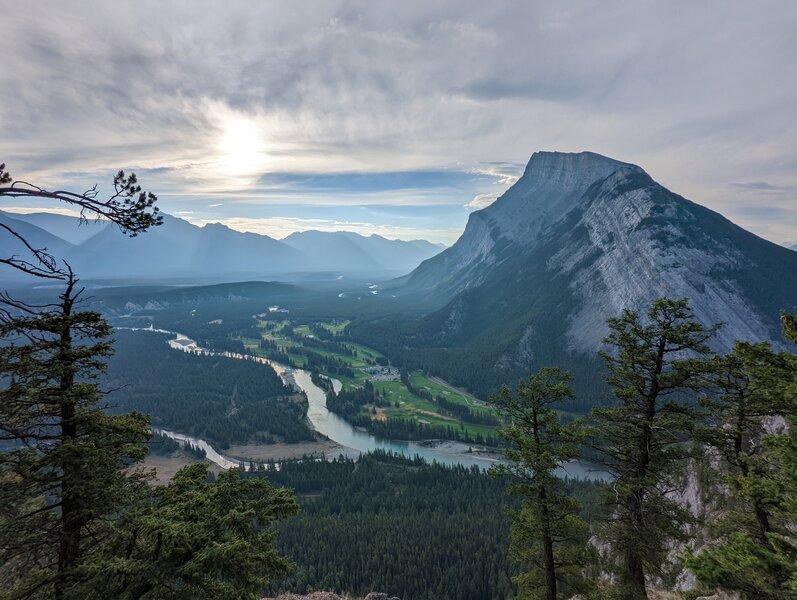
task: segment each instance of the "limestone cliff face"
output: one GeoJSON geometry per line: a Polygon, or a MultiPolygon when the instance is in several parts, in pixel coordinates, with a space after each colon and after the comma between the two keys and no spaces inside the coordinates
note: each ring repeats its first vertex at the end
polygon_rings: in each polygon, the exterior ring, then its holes
{"type": "Polygon", "coordinates": [[[703,228],[692,204],[665,190],[646,175],[624,169],[620,169],[602,181],[585,204],[579,224],[587,232],[588,242],[581,247],[565,247],[549,261],[549,268],[571,276],[570,285],[580,300],[578,310],[570,317],[569,340],[575,349],[585,351],[595,348],[607,332],[604,322],[606,316],[617,314],[624,308],[640,309],[659,297],[688,298],[697,318],[705,324],[724,322],[713,343],[719,348],[728,349],[735,339],[768,339],[770,332],[765,320],[747,296],[743,283],[732,276],[747,266],[748,256],[727,237],[703,228]],[[595,259],[588,268],[577,268],[585,251],[594,253],[595,259]]]}
{"type": "Polygon", "coordinates": [[[399,294],[419,294],[438,303],[439,310],[424,322],[431,344],[449,346],[468,344],[468,337],[494,333],[513,340],[515,346],[505,349],[496,364],[514,364],[516,357],[531,356],[536,331],[552,340],[551,328],[539,327],[542,320],[557,319],[566,324],[558,343],[573,352],[594,353],[606,332],[605,320],[625,309],[644,310],[657,297],[688,298],[698,319],[707,324],[725,323],[713,342],[717,350],[729,349],[735,339],[780,341],[777,314],[797,301],[797,254],[745,231],[718,214],[673,193],[657,183],[640,167],[588,152],[575,154],[535,152],[518,182],[489,207],[473,213],[461,238],[451,248],[424,262],[403,281],[399,294]]]}
{"type": "Polygon", "coordinates": [[[570,154],[554,152],[538,152],[532,156],[521,178],[503,195],[489,206],[471,214],[465,230],[459,240],[449,249],[426,261],[411,274],[408,280],[409,287],[428,290],[449,287],[450,291],[459,291],[477,286],[485,279],[470,269],[475,266],[483,275],[485,267],[496,263],[498,256],[497,246],[502,246],[509,242],[526,247],[535,244],[547,228],[558,222],[578,205],[580,199],[592,184],[621,168],[642,170],[637,167],[589,152],[570,154]]]}

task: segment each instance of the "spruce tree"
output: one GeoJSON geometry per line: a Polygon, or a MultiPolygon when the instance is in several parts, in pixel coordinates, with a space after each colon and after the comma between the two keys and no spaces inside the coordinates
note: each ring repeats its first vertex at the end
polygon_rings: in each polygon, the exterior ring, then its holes
{"type": "Polygon", "coordinates": [[[673,498],[670,492],[677,489],[685,461],[694,454],[688,442],[699,419],[699,412],[689,400],[690,392],[702,385],[702,378],[707,368],[704,360],[698,360],[710,353],[707,342],[718,326],[706,327],[695,320],[686,300],[658,299],[651,305],[644,321],[636,311],[624,310],[621,316],[607,320],[610,332],[605,341],[608,349],[600,353],[609,371],[607,380],[619,402],[612,406],[593,409],[593,434],[603,465],[614,478],[605,497],[609,515],[602,529],[602,536],[611,546],[618,560],[617,571],[620,597],[631,600],[646,599],[646,576],[661,575],[670,541],[685,539],[684,525],[690,520],[689,512],[673,498]]]}
{"type": "Polygon", "coordinates": [[[0,393],[0,437],[6,450],[0,453],[0,564],[1,598],[50,597],[62,599],[80,577],[85,558],[95,553],[108,533],[107,518],[142,485],[142,474],[125,472],[127,462],[145,456],[144,442],[150,438],[148,418],[138,413],[111,417],[102,407],[103,394],[96,380],[105,367],[103,359],[111,353],[109,324],[96,312],[76,310],[82,290],[70,270],[66,287],[55,304],[34,307],[6,298],[6,308],[0,312],[0,371],[4,380],[0,393]]]}
{"type": "Polygon", "coordinates": [[[539,598],[545,600],[556,600],[560,591],[576,592],[583,588],[583,574],[589,560],[586,542],[586,525],[579,517],[579,504],[565,493],[563,482],[554,472],[563,464],[578,457],[583,436],[582,422],[576,421],[562,425],[555,407],[573,396],[568,383],[572,377],[556,368],[545,368],[527,379],[520,381],[514,394],[505,386],[490,401],[509,423],[501,428],[501,435],[507,442],[505,453],[509,463],[492,468],[493,474],[510,477],[509,492],[521,497],[521,507],[512,514],[510,557],[522,566],[522,572],[515,579],[521,598],[539,598]]]}

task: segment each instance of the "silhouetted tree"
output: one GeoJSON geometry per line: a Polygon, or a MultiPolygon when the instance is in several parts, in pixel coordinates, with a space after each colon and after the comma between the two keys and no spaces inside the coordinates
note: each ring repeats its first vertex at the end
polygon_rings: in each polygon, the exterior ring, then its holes
{"type": "Polygon", "coordinates": [[[55,303],[36,307],[7,300],[6,309],[0,312],[0,371],[3,383],[0,393],[0,439],[7,450],[0,454],[0,565],[1,597],[44,597],[65,598],[71,585],[80,577],[81,566],[86,557],[95,552],[108,532],[105,521],[142,482],[142,473],[128,473],[123,469],[130,460],[140,459],[147,453],[143,444],[150,438],[149,418],[139,413],[117,416],[108,415],[101,405],[103,394],[96,381],[105,366],[104,359],[111,352],[109,324],[96,312],[75,310],[82,291],[70,270],[65,289],[55,303]]]}
{"type": "MultiPolygon", "coordinates": [[[[163,222],[156,204],[157,196],[151,192],[143,191],[134,172],[127,176],[123,171],[118,171],[113,180],[114,193],[103,199],[96,185],[90,189],[80,193],[63,190],[49,190],[21,180],[14,180],[3,162],[0,166],[0,198],[44,198],[65,203],[80,210],[81,220],[104,219],[116,224],[122,232],[133,237],[163,222]]],[[[49,279],[69,280],[70,270],[66,264],[59,264],[59,259],[51,255],[46,248],[36,248],[18,232],[4,223],[0,223],[0,230],[17,240],[24,255],[14,255],[0,258],[0,263],[34,276],[49,279]]]]}

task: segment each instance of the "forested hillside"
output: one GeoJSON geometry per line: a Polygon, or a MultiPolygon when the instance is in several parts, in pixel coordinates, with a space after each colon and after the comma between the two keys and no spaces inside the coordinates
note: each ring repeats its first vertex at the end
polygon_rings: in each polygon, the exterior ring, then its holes
{"type": "Polygon", "coordinates": [[[494,389],[546,366],[557,365],[572,372],[579,404],[567,408],[586,410],[599,403],[606,390],[601,386],[601,367],[593,358],[607,332],[605,320],[624,309],[641,310],[658,297],[688,298],[699,321],[725,323],[711,341],[713,351],[728,352],[736,339],[780,343],[777,313],[797,298],[797,254],[748,232],[719,214],[667,190],[639,167],[592,153],[537,152],[532,156],[522,177],[494,203],[471,214],[464,233],[453,246],[421,264],[411,275],[396,281],[390,292],[426,311],[364,318],[352,323],[351,332],[356,339],[413,368],[429,371],[484,398],[494,389]]]}
{"type": "MultiPolygon", "coordinates": [[[[275,590],[305,591],[321,589],[363,594],[376,589],[408,600],[501,599],[509,597],[513,590],[508,552],[509,522],[501,507],[507,503],[504,482],[475,469],[431,465],[383,454],[374,454],[353,460],[285,463],[280,471],[268,473],[268,478],[275,485],[293,488],[301,506],[300,514],[280,525],[278,539],[280,552],[296,561],[297,571],[275,585],[275,590]]],[[[582,498],[587,520],[594,520],[600,484],[570,481],[568,486],[575,496],[582,498]]]]}
{"type": "Polygon", "coordinates": [[[104,386],[117,389],[107,398],[112,411],[120,413],[136,410],[152,415],[152,425],[202,438],[223,449],[234,443],[245,443],[253,440],[267,443],[279,439],[290,442],[313,439],[313,434],[306,422],[306,402],[285,386],[275,372],[267,365],[215,356],[192,355],[169,347],[165,341],[171,336],[157,333],[116,330],[116,352],[109,360],[104,386]]]}

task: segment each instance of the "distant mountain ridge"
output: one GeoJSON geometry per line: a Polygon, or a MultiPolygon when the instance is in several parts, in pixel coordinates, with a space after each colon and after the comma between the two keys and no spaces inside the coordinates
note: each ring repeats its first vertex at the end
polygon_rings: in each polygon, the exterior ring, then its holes
{"type": "MultiPolygon", "coordinates": [[[[92,222],[80,224],[78,218],[46,213],[19,214],[0,212],[0,217],[26,232],[26,237],[37,240],[36,247],[46,247],[57,257],[66,259],[82,277],[114,279],[124,278],[157,279],[201,277],[233,280],[261,276],[277,277],[289,273],[311,273],[330,272],[343,274],[392,276],[409,271],[441,250],[439,246],[420,240],[413,241],[389,240],[378,235],[364,236],[355,233],[310,231],[293,234],[284,240],[277,240],[265,235],[237,231],[217,222],[200,227],[170,215],[164,215],[164,224],[136,238],[127,238],[113,225],[92,222]]],[[[5,234],[0,241],[0,246],[8,255],[22,253],[25,249],[5,234]]]]}
{"type": "Polygon", "coordinates": [[[673,193],[654,181],[641,167],[592,153],[538,152],[532,156],[521,179],[489,207],[472,213],[460,239],[452,247],[425,261],[410,274],[394,282],[391,292],[426,305],[427,315],[386,320],[365,325],[360,332],[376,344],[379,338],[393,340],[394,350],[458,383],[483,392],[551,363],[579,369],[577,355],[593,358],[607,331],[605,320],[626,308],[643,311],[656,297],[688,297],[697,318],[706,324],[725,322],[713,343],[717,350],[727,350],[735,339],[780,341],[778,311],[797,305],[797,253],[749,233],[717,213],[673,193]]]}
{"type": "Polygon", "coordinates": [[[409,272],[426,259],[441,251],[441,247],[424,240],[389,240],[377,234],[366,236],[351,232],[322,232],[313,230],[293,233],[281,241],[310,256],[314,256],[317,264],[329,270],[341,269],[341,265],[349,263],[366,266],[378,270],[402,271],[409,272]]]}

